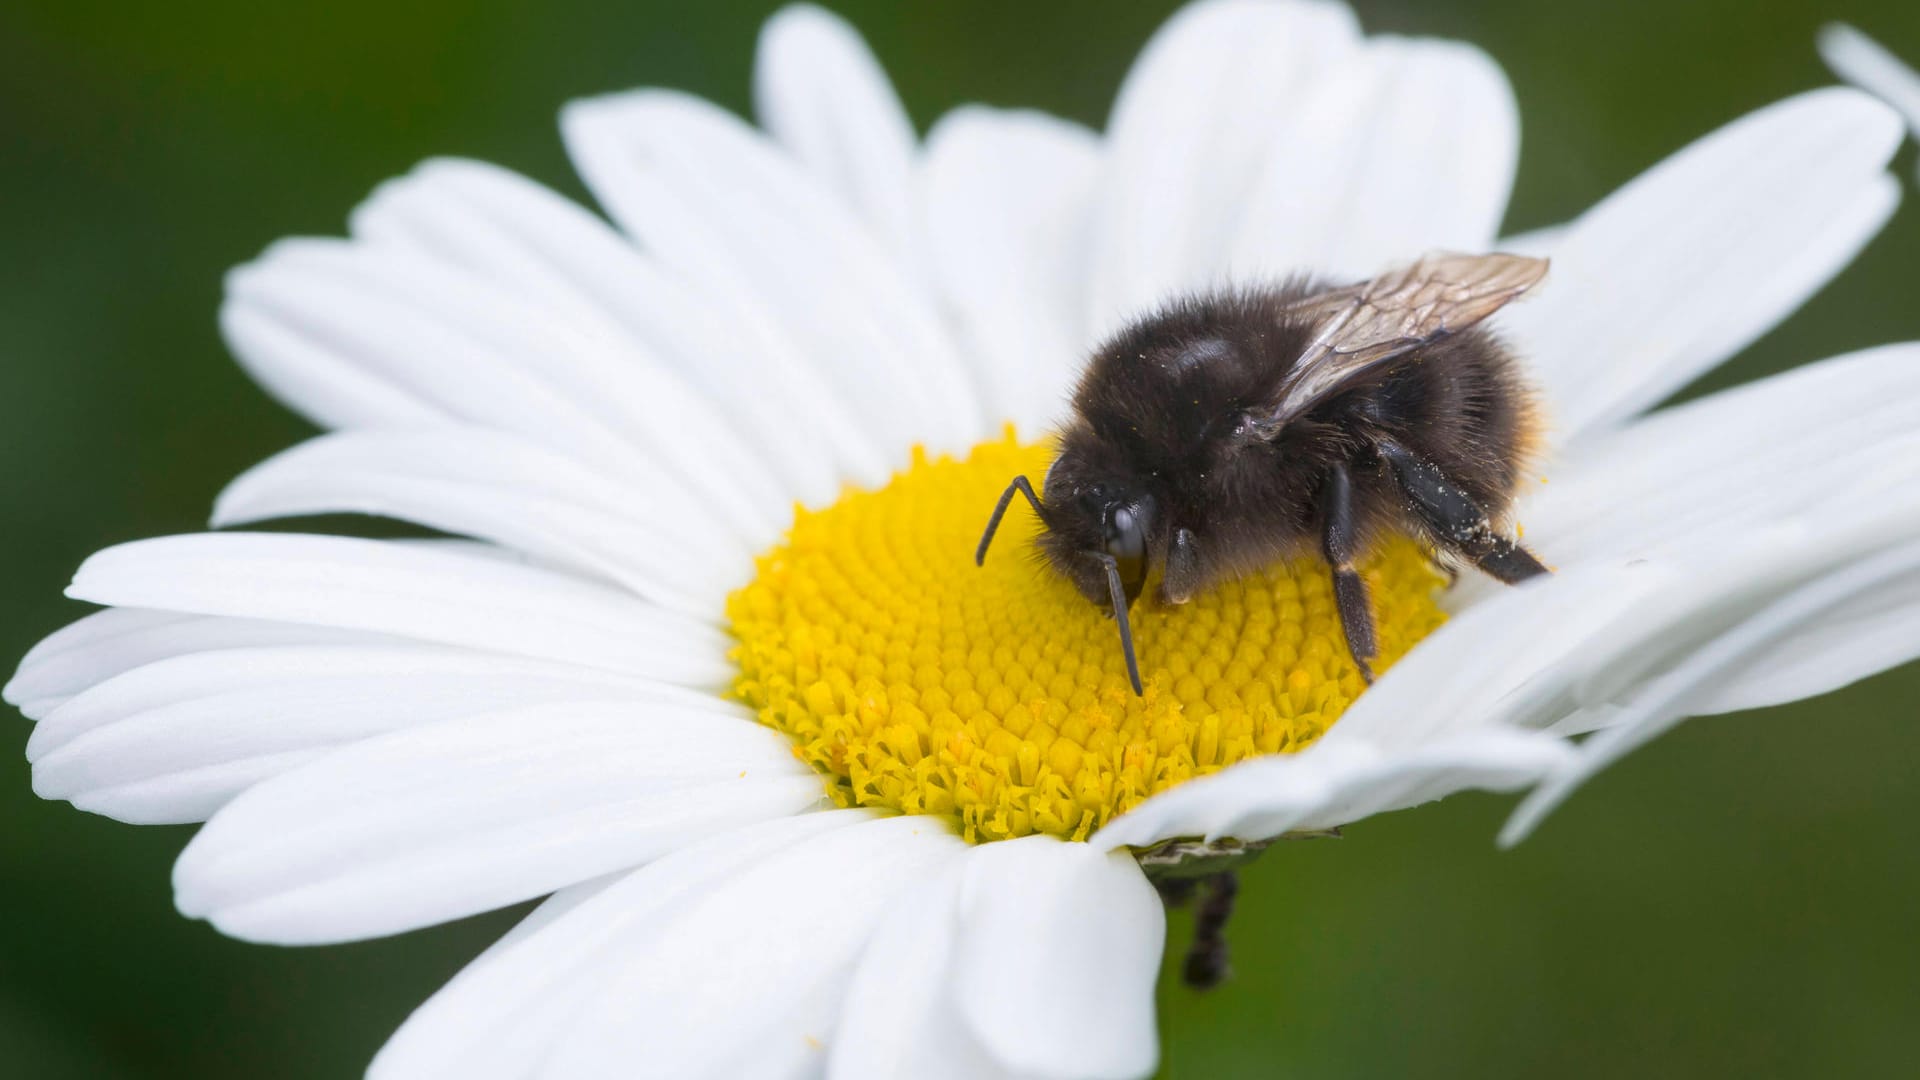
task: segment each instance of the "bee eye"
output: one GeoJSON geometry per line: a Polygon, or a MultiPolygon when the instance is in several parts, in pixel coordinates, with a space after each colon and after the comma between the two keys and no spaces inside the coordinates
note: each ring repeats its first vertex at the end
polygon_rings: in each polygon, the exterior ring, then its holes
{"type": "Polygon", "coordinates": [[[1106,551],[1121,561],[1138,560],[1144,558],[1153,508],[1152,499],[1144,499],[1115,507],[1107,523],[1106,536],[1106,551]]]}

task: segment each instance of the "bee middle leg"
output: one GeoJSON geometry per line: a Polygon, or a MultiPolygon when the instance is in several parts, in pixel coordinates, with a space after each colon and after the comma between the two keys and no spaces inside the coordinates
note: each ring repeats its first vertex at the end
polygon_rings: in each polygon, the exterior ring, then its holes
{"type": "Polygon", "coordinates": [[[1351,478],[1347,467],[1342,464],[1332,467],[1322,489],[1323,554],[1332,568],[1334,595],[1351,655],[1363,680],[1370,685],[1373,680],[1371,663],[1377,652],[1373,620],[1367,586],[1353,564],[1357,554],[1357,524],[1354,515],[1351,478]]]}
{"type": "Polygon", "coordinates": [[[1494,529],[1488,514],[1454,482],[1433,465],[1397,443],[1388,441],[1379,444],[1379,451],[1389,465],[1411,508],[1433,531],[1446,547],[1473,561],[1483,571],[1508,585],[1550,572],[1530,552],[1494,529]]]}

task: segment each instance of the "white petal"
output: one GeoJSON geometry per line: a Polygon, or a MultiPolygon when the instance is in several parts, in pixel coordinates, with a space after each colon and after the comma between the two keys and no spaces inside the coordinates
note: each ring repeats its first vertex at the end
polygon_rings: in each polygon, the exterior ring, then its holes
{"type": "Polygon", "coordinates": [[[657,700],[744,716],[745,709],[711,694],[578,666],[396,640],[367,644],[237,642],[224,648],[169,656],[129,668],[80,691],[37,725],[27,744],[30,760],[60,749],[78,736],[143,713],[244,690],[270,690],[279,685],[320,683],[334,680],[414,674],[425,679],[481,679],[488,676],[572,685],[595,699],[630,697],[636,700],[657,700]]]}
{"type": "Polygon", "coordinates": [[[696,618],[719,619],[727,593],[752,576],[752,553],[682,485],[665,473],[635,469],[617,479],[517,436],[475,428],[439,428],[422,431],[356,431],[324,436],[282,453],[242,475],[220,495],[212,524],[226,526],[284,517],[337,512],[378,514],[487,540],[612,580],[651,600],[696,618]]]}
{"type": "Polygon", "coordinates": [[[712,627],[646,604],[622,591],[555,572],[427,547],[327,536],[234,533],[168,537],[120,545],[92,556],[79,570],[68,595],[95,603],[292,622],[379,633],[585,665],[699,687],[718,687],[730,676],[724,635],[712,627]]]}
{"type": "Polygon", "coordinates": [[[215,618],[164,611],[118,608],[88,615],[47,637],[30,650],[4,691],[4,699],[33,719],[38,720],[76,694],[134,668],[174,656],[260,646],[315,644],[365,645],[404,644],[403,639],[336,628],[246,619],[215,618]]]}
{"type": "Polygon", "coordinates": [[[929,252],[935,272],[986,383],[988,405],[995,416],[1011,420],[1029,437],[1054,427],[1065,412],[1072,383],[1091,345],[1081,321],[1091,224],[1089,212],[1100,159],[1097,137],[1079,126],[1043,114],[967,107],[944,116],[930,134],[922,175],[929,252]]]}
{"type": "MultiPolygon", "coordinates": [[[[631,340],[592,334],[528,299],[404,249],[337,241],[283,240],[258,261],[230,274],[223,326],[266,326],[325,351],[332,362],[374,372],[425,401],[443,418],[516,432],[617,473],[638,457],[672,468],[756,546],[773,538],[785,523],[785,494],[764,463],[753,455],[718,409],[663,368],[635,355],[631,340]]],[[[259,357],[253,366],[266,379],[272,357],[259,357]]],[[[251,355],[236,338],[235,350],[245,361],[251,355]]]]}
{"type": "Polygon", "coordinates": [[[1765,707],[1823,694],[1920,657],[1920,579],[1889,582],[1865,595],[1835,604],[1790,630],[1769,646],[1757,648],[1750,661],[1733,676],[1705,690],[1694,709],[1700,715],[1765,707]]]}
{"type": "Polygon", "coordinates": [[[833,1038],[828,1073],[831,1080],[859,1080],[869,1077],[924,1077],[942,1063],[929,1059],[924,1050],[942,1009],[950,1004],[947,991],[958,921],[963,862],[911,890],[885,913],[866,946],[846,992],[841,1017],[833,1038]]]}
{"type": "Polygon", "coordinates": [[[1645,599],[1632,618],[1597,639],[1571,664],[1570,703],[1582,709],[1629,700],[1649,681],[1659,678],[1702,648],[1784,596],[1853,563],[1874,557],[1920,533],[1920,492],[1888,493],[1884,505],[1830,512],[1819,518],[1789,519],[1752,530],[1737,540],[1721,537],[1706,539],[1692,549],[1650,561],[1670,562],[1673,579],[1645,599]]]}
{"type": "Polygon", "coordinates": [[[1137,59],[1119,93],[1109,126],[1110,153],[1098,213],[1097,247],[1091,264],[1090,325],[1100,335],[1179,291],[1203,284],[1218,267],[1259,175],[1268,143],[1316,82],[1349,61],[1359,45],[1358,28],[1346,6],[1332,3],[1263,3],[1256,0],[1214,0],[1185,7],[1162,26],[1137,59]]]}
{"type": "Polygon", "coordinates": [[[1649,597],[1673,590],[1681,574],[1668,563],[1628,562],[1577,565],[1519,586],[1494,590],[1454,616],[1395,665],[1346,711],[1321,743],[1354,740],[1398,753],[1475,728],[1532,722],[1539,727],[1551,722],[1562,692],[1554,673],[1578,669],[1578,657],[1597,639],[1619,627],[1632,625],[1635,613],[1649,597]]]}
{"type": "Polygon", "coordinates": [[[1345,714],[1321,746],[1359,738],[1386,746],[1415,746],[1453,732],[1491,725],[1518,725],[1571,733],[1614,721],[1620,704],[1777,599],[1811,581],[1903,542],[1920,530],[1920,492],[1895,493],[1878,504],[1812,519],[1784,518],[1728,536],[1713,531],[1650,556],[1626,558],[1617,564],[1588,563],[1478,603],[1424,642],[1345,714]]]}
{"type": "Polygon", "coordinates": [[[439,403],[421,395],[413,386],[393,380],[378,361],[370,366],[354,362],[357,357],[374,352],[365,342],[333,339],[279,313],[261,310],[231,296],[236,281],[229,277],[229,295],[219,311],[219,326],[230,351],[252,378],[279,402],[324,428],[379,427],[424,427],[446,422],[450,415],[439,403]]]}
{"type": "Polygon", "coordinates": [[[789,1076],[821,1071],[846,981],[881,912],[914,883],[939,874],[969,849],[937,819],[906,817],[865,822],[811,837],[760,860],[696,902],[679,906],[626,951],[623,973],[609,982],[578,1022],[563,1033],[541,1076],[568,1077],[630,1077],[637,1061],[661,1077],[789,1076]]]}
{"type": "Polygon", "coordinates": [[[1499,836],[1503,846],[1522,840],[1577,787],[1610,764],[1674,726],[1711,699],[1717,685],[1766,658],[1770,651],[1803,624],[1890,587],[1910,591],[1920,584],[1920,544],[1908,543],[1848,566],[1785,595],[1696,652],[1636,695],[1611,721],[1610,726],[1581,744],[1577,758],[1562,765],[1520,804],[1499,836]]]}
{"type": "Polygon", "coordinates": [[[1006,1067],[1050,1076],[1123,1079],[1150,1075],[1159,1059],[1154,994],[1165,936],[1164,906],[1130,854],[1038,835],[979,847],[968,856],[961,896],[952,990],[960,1012],[984,1047],[1006,1067]]]}
{"type": "Polygon", "coordinates": [[[1232,262],[1208,268],[1216,273],[1230,268],[1232,280],[1258,280],[1308,272],[1343,280],[1365,278],[1431,250],[1484,251],[1492,247],[1506,207],[1517,160],[1519,120],[1511,89],[1497,64],[1475,47],[1445,41],[1377,39],[1318,81],[1293,114],[1276,125],[1249,205],[1228,247],[1232,262]]]}
{"type": "MultiPolygon", "coordinates": [[[[1885,582],[1884,586],[1851,600],[1838,601],[1753,653],[1750,662],[1725,674],[1712,686],[1703,686],[1690,707],[1695,715],[1754,709],[1822,695],[1920,656],[1920,582],[1885,582]]],[[[1619,722],[1619,705],[1607,700],[1570,713],[1550,729],[1563,734],[1580,734],[1619,722]]]]}
{"type": "Polygon", "coordinates": [[[1787,516],[1814,518],[1881,499],[1884,493],[1920,486],[1920,343],[1877,348],[1816,363],[1653,414],[1621,430],[1586,441],[1563,461],[1548,483],[1531,490],[1520,511],[1529,545],[1551,564],[1563,567],[1590,560],[1646,556],[1710,532],[1737,534],[1787,516]]]}
{"type": "Polygon", "coordinates": [[[871,812],[851,810],[804,814],[746,826],[689,845],[580,897],[573,888],[550,899],[415,1011],[376,1056],[368,1075],[375,1080],[439,1077],[462,1080],[526,1077],[536,1071],[565,1027],[602,996],[603,987],[644,942],[654,938],[658,922],[724,888],[736,875],[808,838],[872,818],[871,812]]]}
{"type": "Polygon", "coordinates": [[[702,100],[666,91],[638,91],[571,103],[562,114],[563,134],[576,165],[605,208],[647,251],[716,295],[734,297],[765,309],[852,406],[853,413],[882,434],[877,441],[898,461],[916,441],[942,451],[967,447],[984,431],[984,413],[938,314],[905,272],[834,196],[745,124],[702,100]]]}
{"type": "Polygon", "coordinates": [[[423,646],[242,648],[188,655],[146,665],[85,691],[52,712],[36,727],[27,747],[37,795],[71,800],[76,807],[136,824],[201,821],[245,788],[312,760],[336,746],[401,728],[539,702],[608,699],[669,702],[722,713],[736,710],[717,699],[690,691],[563,665],[423,646]]]}
{"type": "Polygon", "coordinates": [[[898,899],[879,922],[848,985],[838,1026],[829,1044],[828,1080],[863,1080],[870,1077],[912,1077],[916,1080],[1021,1080],[1039,1075],[1013,1069],[992,1057],[958,1009],[953,993],[952,964],[960,931],[959,910],[966,859],[946,872],[926,881],[898,899]]]}
{"type": "Polygon", "coordinates": [[[1537,369],[1551,406],[1550,418],[1564,441],[1647,408],[1734,353],[1787,316],[1838,272],[1880,228],[1898,201],[1898,185],[1883,171],[1901,139],[1898,118],[1884,106],[1855,91],[1831,88],[1788,99],[1732,123],[1649,170],[1575,221],[1554,251],[1552,274],[1538,295],[1501,313],[1502,330],[1537,369]]]}
{"type": "Polygon", "coordinates": [[[1564,722],[1628,698],[1642,685],[1783,592],[1888,545],[1920,525],[1920,494],[1887,493],[1878,504],[1812,519],[1781,517],[1726,534],[1712,529],[1645,556],[1626,554],[1584,561],[1517,588],[1501,589],[1474,602],[1409,654],[1348,710],[1319,746],[1359,741],[1399,752],[1478,728],[1512,726],[1572,730],[1564,722]]]}
{"type": "Polygon", "coordinates": [[[1296,754],[1256,758],[1153,797],[1107,825],[1089,841],[1094,847],[1143,846],[1178,837],[1269,839],[1292,831],[1328,828],[1468,790],[1511,791],[1528,785],[1572,758],[1572,749],[1559,738],[1537,732],[1490,728],[1441,737],[1409,748],[1385,748],[1354,739],[1324,740],[1296,754]]]}
{"type": "Polygon", "coordinates": [[[281,943],[322,943],[381,936],[474,914],[650,860],[705,834],[802,811],[822,799],[819,779],[793,758],[786,738],[753,722],[663,704],[557,703],[436,723],[367,740],[248,790],[216,814],[183,853],[175,869],[176,902],[183,914],[206,918],[232,937],[281,943]]]}
{"type": "Polygon", "coordinates": [[[914,225],[909,177],[915,148],[914,130],[886,74],[856,30],[843,19],[811,4],[793,4],[775,13],[762,29],[754,76],[754,101],[761,124],[897,252],[912,249],[914,225]]]}
{"type": "MultiPolygon", "coordinates": [[[[470,961],[462,973],[480,966],[489,965],[506,953],[517,948],[519,944],[637,871],[629,870],[594,878],[556,891],[543,900],[524,918],[470,961]]],[[[776,819],[768,825],[797,820],[810,815],[797,815],[793,817],[776,819]]]]}
{"type": "Polygon", "coordinates": [[[1839,77],[1880,98],[1901,113],[1910,127],[1920,132],[1920,72],[1860,31],[1846,24],[1834,23],[1823,26],[1816,41],[1822,58],[1839,77]]]}
{"type": "Polygon", "coordinates": [[[1541,257],[1551,257],[1553,253],[1565,239],[1570,225],[1563,223],[1538,228],[1522,233],[1503,237],[1495,245],[1498,251],[1541,257]]]}
{"type": "Polygon", "coordinates": [[[737,418],[735,430],[810,506],[834,497],[843,473],[869,480],[886,476],[882,457],[822,380],[770,326],[764,311],[700,291],[641,253],[604,222],[564,197],[507,170],[480,162],[442,159],[426,162],[410,175],[384,184],[352,214],[353,234],[372,243],[417,251],[489,281],[516,295],[529,297],[579,331],[633,342],[635,361],[661,364],[737,418]]]}
{"type": "MultiPolygon", "coordinates": [[[[846,1071],[839,1076],[897,1075],[913,1077],[917,1080],[1055,1080],[1039,1073],[1012,1069],[989,1052],[966,1019],[958,1014],[951,1000],[951,990],[947,987],[933,1012],[916,1034],[917,1042],[907,1071],[892,1074],[846,1071]]],[[[841,1047],[836,1046],[830,1069],[836,1066],[841,1047]]]]}

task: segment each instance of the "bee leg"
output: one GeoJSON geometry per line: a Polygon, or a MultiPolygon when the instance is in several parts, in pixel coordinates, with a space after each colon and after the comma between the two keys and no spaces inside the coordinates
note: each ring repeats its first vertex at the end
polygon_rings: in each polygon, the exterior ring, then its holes
{"type": "Polygon", "coordinates": [[[1351,655],[1364,682],[1371,684],[1373,677],[1370,663],[1376,654],[1374,626],[1366,583],[1353,565],[1358,546],[1357,527],[1353,507],[1351,478],[1345,464],[1336,464],[1329,473],[1322,490],[1323,554],[1332,568],[1334,595],[1351,655]]]}
{"type": "Polygon", "coordinates": [[[1191,530],[1180,526],[1174,530],[1167,552],[1159,594],[1161,602],[1174,605],[1187,603],[1198,589],[1200,577],[1199,559],[1195,538],[1191,530]]]}
{"type": "Polygon", "coordinates": [[[1496,531],[1487,513],[1437,468],[1396,443],[1383,440],[1378,450],[1389,464],[1410,508],[1429,526],[1444,545],[1476,563],[1484,572],[1509,585],[1549,572],[1546,567],[1521,546],[1496,531]]]}
{"type": "Polygon", "coordinates": [[[1485,572],[1506,584],[1517,584],[1530,578],[1550,573],[1546,566],[1524,548],[1510,540],[1495,534],[1495,550],[1477,559],[1477,565],[1485,572]]]}
{"type": "Polygon", "coordinates": [[[1207,881],[1207,894],[1196,912],[1194,936],[1183,965],[1183,975],[1186,985],[1197,990],[1206,990],[1217,986],[1229,973],[1229,953],[1224,931],[1234,909],[1238,888],[1237,875],[1228,871],[1211,876],[1207,881]]]}
{"type": "Polygon", "coordinates": [[[1169,908],[1183,907],[1191,901],[1202,879],[1195,877],[1174,877],[1155,879],[1153,883],[1163,902],[1169,908]]]}

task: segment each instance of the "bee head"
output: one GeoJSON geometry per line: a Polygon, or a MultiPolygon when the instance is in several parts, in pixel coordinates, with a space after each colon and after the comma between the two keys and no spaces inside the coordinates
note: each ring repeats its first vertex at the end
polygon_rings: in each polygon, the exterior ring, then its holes
{"type": "Polygon", "coordinates": [[[1143,589],[1159,514],[1158,500],[1142,487],[1084,470],[1085,463],[1077,455],[1062,453],[1051,467],[1044,483],[1045,499],[1035,493],[1024,476],[1014,478],[996,504],[974,556],[977,564],[983,563],[992,540],[1011,501],[1024,495],[1044,525],[1037,544],[1044,557],[1088,599],[1116,619],[1129,678],[1136,695],[1144,692],[1132,643],[1128,609],[1143,589]]]}
{"type": "Polygon", "coordinates": [[[1039,543],[1049,559],[1092,603],[1103,608],[1110,606],[1110,590],[1103,556],[1111,557],[1117,569],[1129,604],[1138,597],[1144,586],[1159,513],[1158,499],[1129,477],[1102,470],[1070,451],[1059,456],[1045,479],[1043,520],[1047,528],[1039,543]]]}

